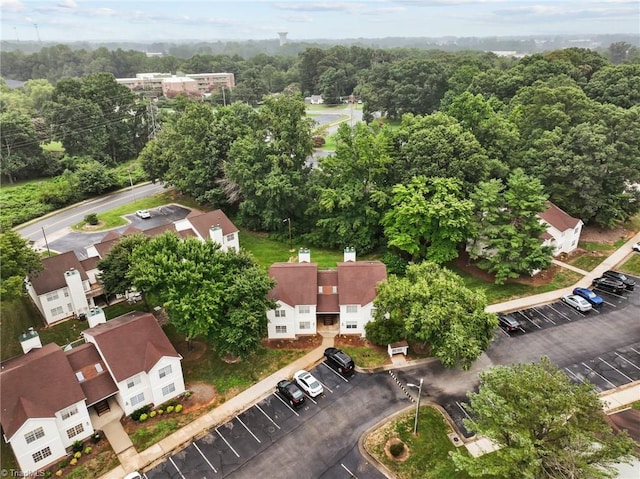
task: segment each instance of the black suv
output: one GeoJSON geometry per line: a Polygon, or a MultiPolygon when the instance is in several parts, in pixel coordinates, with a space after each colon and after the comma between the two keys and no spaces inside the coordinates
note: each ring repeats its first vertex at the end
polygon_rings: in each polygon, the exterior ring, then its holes
{"type": "Polygon", "coordinates": [[[286,380],[282,380],[277,383],[276,388],[277,392],[281,394],[288,402],[292,406],[298,407],[304,404],[304,395],[300,389],[292,381],[286,380]]]}
{"type": "Polygon", "coordinates": [[[625,289],[625,284],[621,281],[614,278],[603,276],[604,277],[595,278],[592,282],[592,286],[598,289],[610,292],[617,294],[621,294],[625,289]]]}
{"type": "Polygon", "coordinates": [[[631,291],[634,290],[635,285],[635,281],[624,274],[620,272],[610,270],[603,273],[604,277],[612,278],[620,281],[624,284],[626,289],[631,291]]]}
{"type": "Polygon", "coordinates": [[[510,332],[523,329],[521,323],[510,314],[499,314],[498,317],[499,321],[499,325],[506,331],[510,332]]]}
{"type": "Polygon", "coordinates": [[[328,363],[334,367],[340,373],[345,376],[350,376],[354,374],[354,362],[347,354],[340,350],[334,347],[330,347],[325,350],[324,355],[328,363]]]}

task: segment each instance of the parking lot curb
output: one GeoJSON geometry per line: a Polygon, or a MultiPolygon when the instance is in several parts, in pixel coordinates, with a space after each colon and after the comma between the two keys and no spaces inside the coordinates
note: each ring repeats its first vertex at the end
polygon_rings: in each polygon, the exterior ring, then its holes
{"type": "Polygon", "coordinates": [[[392,370],[409,368],[415,366],[427,364],[438,361],[438,359],[434,357],[419,359],[408,361],[404,364],[399,365],[397,364],[390,364],[378,367],[372,368],[363,368],[356,365],[355,368],[356,372],[367,374],[372,374],[374,373],[392,370]]]}

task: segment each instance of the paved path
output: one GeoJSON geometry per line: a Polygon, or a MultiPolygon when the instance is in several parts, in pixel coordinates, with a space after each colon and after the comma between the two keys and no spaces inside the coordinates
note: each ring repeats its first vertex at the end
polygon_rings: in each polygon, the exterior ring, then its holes
{"type": "MultiPolygon", "coordinates": [[[[147,449],[138,453],[133,447],[124,450],[118,455],[121,465],[104,475],[99,479],[120,479],[130,472],[142,469],[162,459],[189,442],[195,437],[202,435],[211,428],[224,422],[253,404],[274,390],[276,383],[284,377],[291,377],[298,369],[306,369],[323,359],[323,354],[326,347],[333,346],[335,333],[325,333],[322,345],[256,384],[147,449]]],[[[592,279],[600,276],[604,271],[614,268],[633,252],[631,246],[640,240],[640,232],[590,272],[582,271],[584,278],[574,285],[565,289],[517,299],[489,306],[487,310],[493,312],[511,311],[557,300],[559,296],[571,291],[576,286],[590,287],[592,279]]],[[[603,393],[602,397],[605,411],[618,408],[634,401],[640,396],[640,380],[621,388],[603,393]]],[[[472,454],[476,455],[490,449],[491,445],[486,443],[486,439],[479,438],[465,443],[472,454]]],[[[413,360],[408,366],[412,366],[416,364],[413,360]]]]}

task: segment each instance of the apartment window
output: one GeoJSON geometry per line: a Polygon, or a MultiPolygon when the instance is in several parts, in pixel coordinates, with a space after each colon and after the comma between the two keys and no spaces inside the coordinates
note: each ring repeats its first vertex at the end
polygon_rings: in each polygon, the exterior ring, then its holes
{"type": "Polygon", "coordinates": [[[96,363],[95,366],[95,368],[98,373],[102,373],[103,372],[103,368],[100,363],[96,363]]]}
{"type": "Polygon", "coordinates": [[[234,234],[232,233],[233,234],[226,235],[226,241],[229,242],[233,241],[234,239],[234,234]]]}
{"type": "Polygon", "coordinates": [[[84,429],[83,424],[79,424],[71,428],[66,431],[68,438],[70,439],[83,432],[84,432],[84,429]]]}
{"type": "Polygon", "coordinates": [[[308,321],[304,321],[299,323],[299,329],[303,330],[304,329],[311,329],[311,323],[308,321]]]}
{"type": "Polygon", "coordinates": [[[346,312],[349,313],[357,313],[357,305],[347,305],[346,308],[346,312]]]}
{"type": "Polygon", "coordinates": [[[275,317],[278,318],[282,318],[286,317],[286,310],[282,309],[283,310],[275,310],[275,317]]]}
{"type": "Polygon", "coordinates": [[[574,233],[575,235],[579,234],[580,228],[580,226],[578,226],[574,229],[574,233]]]}
{"type": "Polygon", "coordinates": [[[33,460],[34,462],[38,462],[42,460],[47,457],[51,456],[51,452],[50,447],[45,447],[45,448],[33,454],[32,455],[33,460]]]}
{"type": "Polygon", "coordinates": [[[140,384],[141,383],[141,379],[139,375],[136,376],[132,378],[127,381],[127,388],[132,388],[136,385],[140,384]]]}
{"type": "Polygon", "coordinates": [[[72,303],[68,303],[67,305],[68,309],[68,312],[73,312],[73,307],[72,303]]]}
{"type": "Polygon", "coordinates": [[[85,378],[84,377],[83,373],[80,371],[79,371],[75,373],[77,380],[80,382],[84,381],[85,378]]]}
{"type": "Polygon", "coordinates": [[[310,313],[310,306],[306,305],[307,306],[298,306],[298,312],[302,314],[306,314],[310,313]]]}
{"type": "Polygon", "coordinates": [[[332,294],[337,294],[338,290],[337,286],[333,285],[335,286],[332,286],[332,294]]]}
{"type": "Polygon", "coordinates": [[[58,307],[51,309],[51,314],[52,316],[56,316],[62,314],[63,314],[63,308],[62,306],[58,306],[58,307]]]}
{"type": "Polygon", "coordinates": [[[175,387],[174,383],[172,383],[162,388],[162,395],[165,396],[175,391],[175,387]]]}
{"type": "Polygon", "coordinates": [[[283,334],[287,332],[287,326],[283,325],[278,325],[275,327],[277,335],[278,334],[283,334]]]}
{"type": "Polygon", "coordinates": [[[62,419],[65,420],[74,415],[78,413],[78,407],[74,405],[64,410],[61,414],[62,419]]]}
{"type": "Polygon", "coordinates": [[[59,297],[57,290],[56,292],[47,294],[46,298],[48,302],[50,302],[58,299],[59,297]]]}
{"type": "Polygon", "coordinates": [[[131,397],[130,401],[132,406],[137,406],[135,405],[139,404],[144,401],[145,397],[144,398],[144,393],[140,393],[136,395],[132,397],[131,397]]]}
{"type": "Polygon", "coordinates": [[[25,434],[25,439],[27,443],[28,444],[33,442],[40,438],[44,437],[44,431],[42,427],[38,427],[38,428],[25,434]]]}
{"type": "Polygon", "coordinates": [[[357,329],[357,321],[346,321],[346,329],[357,329]]]}
{"type": "Polygon", "coordinates": [[[64,290],[64,297],[69,297],[69,291],[66,287],[64,290]]]}
{"type": "Polygon", "coordinates": [[[172,370],[172,369],[171,365],[169,365],[164,367],[159,370],[159,378],[163,378],[166,376],[171,374],[172,370]]]}

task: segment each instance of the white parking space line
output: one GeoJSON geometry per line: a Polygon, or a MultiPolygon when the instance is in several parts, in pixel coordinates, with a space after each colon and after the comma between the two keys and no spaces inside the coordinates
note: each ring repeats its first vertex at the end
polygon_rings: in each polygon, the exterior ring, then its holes
{"type": "Polygon", "coordinates": [[[345,465],[341,463],[342,468],[349,474],[352,478],[357,479],[357,476],[350,471],[345,465]]]}
{"type": "Polygon", "coordinates": [[[257,437],[255,435],[246,425],[237,415],[236,418],[245,428],[254,438],[258,443],[261,443],[260,439],[257,437]]]}
{"type": "Polygon", "coordinates": [[[569,369],[568,368],[564,368],[565,371],[576,380],[582,383],[584,383],[586,379],[582,379],[579,377],[569,369]]]}
{"type": "Polygon", "coordinates": [[[634,363],[630,361],[616,352],[615,354],[621,359],[628,363],[635,368],[640,371],[640,367],[639,367],[634,363]]]}
{"type": "Polygon", "coordinates": [[[219,436],[237,457],[239,458],[240,456],[219,431],[218,428],[215,428],[215,430],[219,436]]]}
{"type": "Polygon", "coordinates": [[[200,454],[207,463],[216,474],[218,472],[208,459],[203,453],[194,441],[193,443],[192,443],[195,448],[200,454]]]}
{"type": "Polygon", "coordinates": [[[505,336],[510,337],[510,336],[503,328],[499,326],[498,328],[499,332],[503,334],[505,336]]]}
{"type": "Polygon", "coordinates": [[[628,376],[614,366],[610,364],[605,360],[600,357],[598,357],[598,359],[611,368],[619,373],[631,382],[633,382],[633,379],[628,376]]]}
{"type": "Polygon", "coordinates": [[[317,405],[318,403],[309,395],[305,392],[303,390],[303,393],[307,399],[308,399],[312,402],[317,405]]]}
{"type": "Polygon", "coordinates": [[[323,362],[324,363],[320,363],[323,365],[337,376],[339,377],[344,381],[348,383],[349,381],[336,371],[325,363],[323,362]]]}
{"type": "Polygon", "coordinates": [[[550,322],[555,325],[558,324],[549,318],[544,314],[536,308],[531,308],[543,317],[543,318],[549,322],[550,322]]]}
{"type": "Polygon", "coordinates": [[[469,419],[471,419],[471,417],[461,404],[457,401],[455,401],[455,403],[459,408],[467,417],[469,419]]]}
{"type": "Polygon", "coordinates": [[[541,329],[541,326],[534,322],[527,316],[521,311],[517,311],[517,313],[521,315],[523,317],[529,322],[535,326],[539,329],[541,329]]]}
{"type": "Polygon", "coordinates": [[[611,303],[608,302],[603,299],[603,303],[615,308],[618,307],[615,304],[611,303]]]}
{"type": "Polygon", "coordinates": [[[280,397],[278,393],[274,392],[273,395],[279,400],[289,409],[297,416],[299,417],[299,414],[286,402],[280,397]]]}
{"type": "Polygon", "coordinates": [[[323,387],[325,389],[332,393],[333,393],[333,390],[332,390],[325,384],[318,380],[318,381],[323,387]]]}
{"type": "Polygon", "coordinates": [[[598,376],[606,382],[610,384],[613,388],[618,387],[600,374],[592,369],[587,365],[583,362],[581,364],[592,372],[598,376]]]}
{"type": "Polygon", "coordinates": [[[635,352],[635,353],[640,355],[640,352],[635,349],[633,347],[629,349],[631,349],[631,350],[635,352]]]}
{"type": "Polygon", "coordinates": [[[182,479],[186,479],[184,475],[183,475],[181,471],[177,466],[173,460],[171,456],[170,455],[169,460],[176,470],[182,479]]]}
{"type": "Polygon", "coordinates": [[[553,305],[549,305],[549,306],[552,310],[556,312],[569,321],[571,321],[571,318],[562,312],[553,307],[553,305]]]}
{"type": "Polygon", "coordinates": [[[270,416],[266,414],[264,410],[263,411],[257,403],[255,406],[258,410],[262,412],[262,413],[276,428],[280,429],[279,425],[274,421],[273,420],[270,416]]]}

